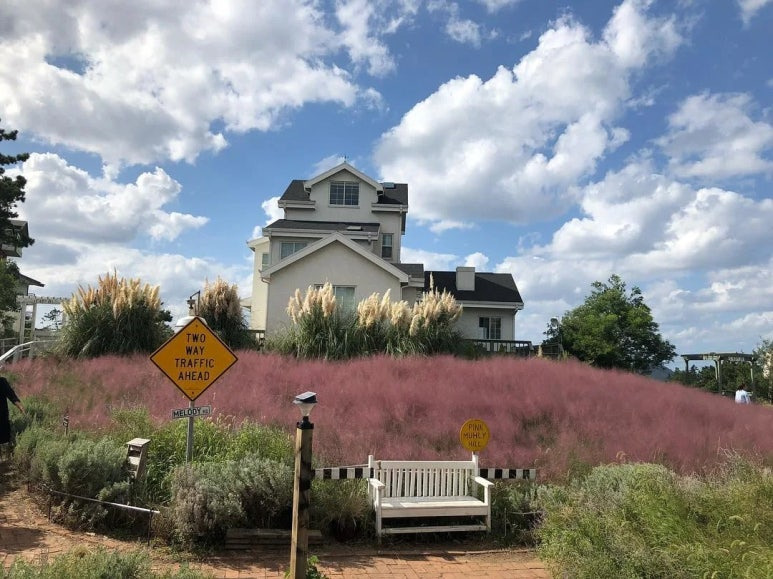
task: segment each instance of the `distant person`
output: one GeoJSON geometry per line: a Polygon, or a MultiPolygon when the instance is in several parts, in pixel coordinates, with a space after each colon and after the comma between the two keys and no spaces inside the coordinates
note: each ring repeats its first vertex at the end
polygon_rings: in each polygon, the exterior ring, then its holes
{"type": "Polygon", "coordinates": [[[9,411],[7,401],[10,400],[23,414],[27,414],[21,402],[6,378],[0,376],[0,449],[5,449],[7,444],[9,444],[11,439],[9,411]]]}
{"type": "Polygon", "coordinates": [[[736,391],[735,396],[735,402],[739,404],[751,404],[751,397],[750,393],[746,391],[744,385],[740,385],[736,391]]]}

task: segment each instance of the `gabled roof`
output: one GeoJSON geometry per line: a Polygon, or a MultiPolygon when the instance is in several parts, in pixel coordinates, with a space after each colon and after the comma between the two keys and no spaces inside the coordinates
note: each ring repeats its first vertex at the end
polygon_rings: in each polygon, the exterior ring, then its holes
{"type": "MultiPolygon", "coordinates": [[[[382,184],[378,184],[378,205],[408,205],[408,185],[404,183],[386,183],[382,184]]],[[[288,202],[310,202],[310,197],[309,192],[305,187],[312,181],[308,181],[294,179],[290,183],[278,201],[281,203],[288,202]]],[[[368,178],[368,183],[376,183],[374,182],[368,178]]]]}
{"type": "Polygon", "coordinates": [[[392,275],[403,283],[409,282],[409,275],[397,268],[393,265],[373,253],[366,248],[342,234],[338,232],[334,232],[296,252],[261,272],[261,278],[265,280],[270,279],[271,275],[296,262],[301,260],[310,255],[333,243],[340,243],[361,256],[392,275]]]}
{"type": "Polygon", "coordinates": [[[424,268],[423,264],[419,263],[395,263],[395,267],[406,273],[412,277],[424,277],[424,268]]]}
{"type": "Polygon", "coordinates": [[[380,228],[380,223],[358,222],[340,222],[318,221],[308,221],[279,219],[264,227],[262,231],[281,230],[285,229],[294,230],[303,230],[327,232],[336,231],[349,232],[353,234],[371,233],[376,234],[380,228]]]}
{"type": "Polygon", "coordinates": [[[19,282],[24,285],[31,286],[45,287],[46,285],[34,279],[23,274],[19,273],[18,278],[19,282]]]}
{"type": "Polygon", "coordinates": [[[431,274],[435,288],[439,291],[447,290],[457,301],[466,302],[492,302],[511,303],[523,305],[523,301],[511,274],[475,272],[475,291],[458,290],[456,286],[456,271],[425,271],[425,291],[429,291],[431,274]]]}
{"type": "Polygon", "coordinates": [[[379,194],[383,189],[382,185],[358,170],[346,162],[340,164],[311,179],[306,181],[304,185],[306,189],[311,189],[314,185],[331,177],[342,171],[347,171],[362,181],[367,183],[373,187],[379,194]]]}

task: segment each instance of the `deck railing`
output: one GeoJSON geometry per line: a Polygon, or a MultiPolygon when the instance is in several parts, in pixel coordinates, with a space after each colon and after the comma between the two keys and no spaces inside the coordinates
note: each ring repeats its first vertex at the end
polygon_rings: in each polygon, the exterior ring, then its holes
{"type": "Polygon", "coordinates": [[[534,354],[533,346],[531,341],[519,340],[505,340],[483,339],[470,339],[465,340],[470,343],[477,349],[483,352],[493,354],[506,354],[524,357],[528,357],[534,354]]]}

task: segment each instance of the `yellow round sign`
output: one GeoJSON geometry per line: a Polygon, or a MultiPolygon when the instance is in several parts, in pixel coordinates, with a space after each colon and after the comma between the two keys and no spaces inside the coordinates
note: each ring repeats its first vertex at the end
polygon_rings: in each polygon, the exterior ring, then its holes
{"type": "Polygon", "coordinates": [[[484,449],[488,443],[490,436],[490,432],[486,423],[479,419],[470,419],[463,424],[460,431],[460,440],[463,447],[469,451],[474,452],[478,452],[484,449]]]}

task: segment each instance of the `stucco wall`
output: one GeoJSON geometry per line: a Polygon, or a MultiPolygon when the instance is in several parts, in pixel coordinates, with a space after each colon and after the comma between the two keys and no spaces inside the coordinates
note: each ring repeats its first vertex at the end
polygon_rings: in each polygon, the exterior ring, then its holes
{"type": "Polygon", "coordinates": [[[463,312],[456,325],[458,330],[462,333],[465,338],[477,339],[481,337],[479,330],[479,317],[497,317],[501,318],[501,340],[515,340],[514,325],[515,315],[512,310],[492,308],[482,308],[466,306],[466,308],[463,303],[463,312]]]}
{"type": "Polygon", "coordinates": [[[286,311],[289,299],[298,288],[304,293],[309,285],[322,284],[329,282],[335,285],[355,287],[355,301],[359,302],[374,292],[382,294],[389,288],[392,296],[400,296],[400,281],[383,269],[362,257],[340,243],[334,242],[296,262],[289,265],[273,274],[270,281],[266,329],[268,335],[288,325],[289,321],[286,311]]]}

